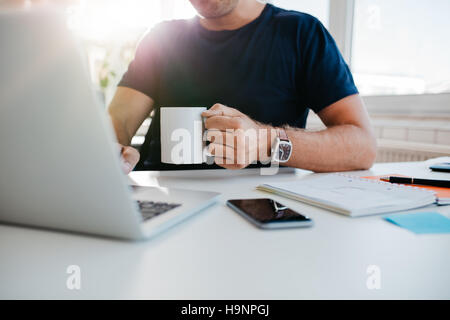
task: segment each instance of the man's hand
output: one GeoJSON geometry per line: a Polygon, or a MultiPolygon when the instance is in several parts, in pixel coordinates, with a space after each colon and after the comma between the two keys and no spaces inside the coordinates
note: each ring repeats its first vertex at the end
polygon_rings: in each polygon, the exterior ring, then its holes
{"type": "Polygon", "coordinates": [[[124,146],[120,144],[118,144],[120,149],[121,161],[121,163],[122,169],[125,174],[129,174],[134,168],[138,162],[140,157],[139,151],[134,148],[129,146],[124,146]]]}
{"type": "Polygon", "coordinates": [[[123,87],[118,87],[114,97],[108,109],[111,119],[119,144],[118,146],[121,157],[122,167],[123,171],[127,174],[136,166],[140,156],[137,150],[128,146],[139,127],[152,110],[154,102],[150,97],[134,89],[123,87]]]}
{"type": "Polygon", "coordinates": [[[235,109],[220,104],[216,104],[211,108],[201,114],[206,118],[205,128],[208,129],[207,136],[207,140],[211,142],[209,146],[209,150],[210,154],[214,155],[215,163],[227,169],[241,169],[258,160],[265,161],[270,158],[271,138],[270,139],[271,127],[257,122],[246,115],[235,109]]]}

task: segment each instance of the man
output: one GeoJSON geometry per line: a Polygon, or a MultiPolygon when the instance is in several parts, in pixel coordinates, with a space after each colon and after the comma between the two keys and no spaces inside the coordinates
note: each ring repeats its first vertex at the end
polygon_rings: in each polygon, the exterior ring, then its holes
{"type": "Polygon", "coordinates": [[[136,56],[120,83],[109,110],[119,143],[123,145],[124,172],[129,172],[137,163],[137,169],[163,169],[172,167],[160,164],[159,106],[206,106],[210,108],[204,115],[207,129],[217,129],[223,132],[223,139],[213,139],[210,148],[218,166],[230,169],[241,169],[256,160],[268,160],[251,157],[249,152],[255,149],[262,155],[266,150],[270,157],[272,147],[277,138],[289,141],[292,146],[284,165],[321,172],[369,169],[373,163],[376,152],[376,145],[369,119],[350,72],[331,36],[317,19],[306,14],[285,10],[253,0],[189,0],[198,12],[198,16],[191,20],[179,20],[160,24],[144,37],[137,48],[136,56]],[[276,134],[269,134],[267,140],[258,139],[242,150],[235,150],[244,147],[237,144],[230,146],[225,131],[233,129],[266,129],[276,134]],[[136,150],[128,146],[137,129],[154,108],[155,113],[140,155],[136,150]],[[309,109],[317,113],[328,129],[312,133],[304,130],[309,109]],[[246,163],[223,161],[224,153],[229,152],[234,153],[240,151],[248,155],[246,163]]]}

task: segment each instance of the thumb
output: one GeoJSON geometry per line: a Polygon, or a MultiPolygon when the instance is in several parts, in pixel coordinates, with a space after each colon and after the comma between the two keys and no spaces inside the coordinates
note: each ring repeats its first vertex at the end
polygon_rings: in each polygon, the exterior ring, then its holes
{"type": "Polygon", "coordinates": [[[139,151],[129,146],[125,146],[122,150],[121,156],[122,162],[122,167],[123,171],[127,174],[132,171],[138,162],[140,157],[139,151]]]}
{"type": "Polygon", "coordinates": [[[128,162],[124,160],[121,161],[121,166],[122,170],[125,174],[129,174],[132,170],[133,169],[132,165],[128,162]]]}

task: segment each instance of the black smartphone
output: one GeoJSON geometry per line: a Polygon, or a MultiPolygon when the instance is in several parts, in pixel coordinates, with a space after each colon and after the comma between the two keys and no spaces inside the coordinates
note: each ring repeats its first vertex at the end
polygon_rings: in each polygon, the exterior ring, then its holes
{"type": "Polygon", "coordinates": [[[439,163],[441,164],[437,164],[430,166],[430,169],[433,171],[442,172],[446,172],[450,173],[450,163],[439,163]]]}
{"type": "Polygon", "coordinates": [[[287,228],[310,227],[313,225],[313,221],[308,217],[301,214],[271,199],[265,198],[260,199],[242,199],[228,200],[227,205],[253,224],[262,229],[280,229],[287,228]]]}

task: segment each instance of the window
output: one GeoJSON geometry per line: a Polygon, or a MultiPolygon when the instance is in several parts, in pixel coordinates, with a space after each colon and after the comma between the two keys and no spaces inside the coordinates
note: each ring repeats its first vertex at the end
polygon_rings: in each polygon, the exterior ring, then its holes
{"type": "Polygon", "coordinates": [[[450,92],[450,41],[448,41],[450,28],[450,0],[356,0],[355,6],[351,65],[355,80],[361,93],[365,95],[403,95],[450,92]]]}
{"type": "Polygon", "coordinates": [[[144,33],[158,23],[164,20],[177,19],[185,19],[194,17],[196,12],[188,0],[73,0],[67,9],[69,27],[84,43],[86,49],[93,82],[101,92],[105,105],[109,104],[114,94],[116,86],[134,55],[137,43],[144,33]]]}
{"type": "MultiPolygon", "coordinates": [[[[386,117],[393,121],[411,119],[443,120],[447,124],[450,111],[450,41],[447,40],[450,29],[450,0],[323,0],[273,0],[269,2],[284,8],[306,12],[318,17],[331,33],[351,69],[359,90],[372,117],[386,117]]],[[[315,127],[321,121],[310,112],[309,127],[315,127]]]]}
{"type": "Polygon", "coordinates": [[[135,38],[136,34],[141,35],[140,33],[160,22],[164,20],[190,18],[194,16],[195,12],[189,1],[185,0],[94,0],[77,0],[73,5],[68,8],[69,14],[69,26],[78,34],[85,39],[100,42],[114,42],[118,45],[135,38]]]}

